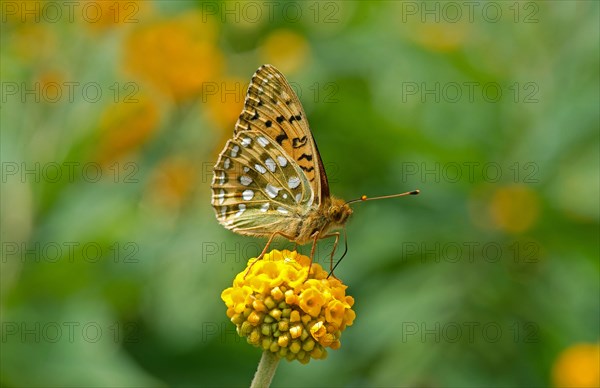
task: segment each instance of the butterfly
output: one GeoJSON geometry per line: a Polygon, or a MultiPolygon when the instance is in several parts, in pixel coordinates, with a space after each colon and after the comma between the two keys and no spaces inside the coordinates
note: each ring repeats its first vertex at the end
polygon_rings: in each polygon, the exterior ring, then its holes
{"type": "Polygon", "coordinates": [[[302,106],[297,96],[283,74],[272,65],[266,64],[258,68],[251,79],[242,111],[235,125],[233,138],[228,140],[213,169],[212,192],[212,204],[218,220],[224,227],[242,235],[268,238],[268,242],[258,258],[262,258],[274,238],[279,235],[300,245],[312,242],[311,259],[318,239],[334,237],[335,241],[331,255],[332,261],[341,233],[333,230],[342,229],[353,212],[349,205],[353,202],[384,198],[418,194],[418,190],[384,197],[368,198],[364,195],[359,199],[347,202],[331,195],[325,169],[302,106]]]}

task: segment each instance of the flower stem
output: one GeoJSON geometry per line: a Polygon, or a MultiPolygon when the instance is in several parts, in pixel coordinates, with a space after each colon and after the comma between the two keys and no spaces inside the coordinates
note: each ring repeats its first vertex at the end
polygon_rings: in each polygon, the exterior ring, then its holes
{"type": "Polygon", "coordinates": [[[268,388],[270,385],[273,377],[277,368],[279,361],[279,357],[275,354],[269,351],[263,351],[262,356],[253,380],[251,384],[250,388],[268,388]]]}

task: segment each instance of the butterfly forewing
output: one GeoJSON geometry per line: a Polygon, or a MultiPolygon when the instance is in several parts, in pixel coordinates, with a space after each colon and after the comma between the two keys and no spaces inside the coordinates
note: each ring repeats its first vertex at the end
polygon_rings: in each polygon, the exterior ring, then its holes
{"type": "Polygon", "coordinates": [[[250,130],[255,130],[263,133],[278,144],[295,162],[303,171],[316,195],[315,202],[319,206],[322,199],[329,197],[329,188],[324,168],[304,111],[298,98],[283,74],[271,65],[263,65],[256,72],[251,79],[243,110],[235,126],[235,134],[250,130]]]}

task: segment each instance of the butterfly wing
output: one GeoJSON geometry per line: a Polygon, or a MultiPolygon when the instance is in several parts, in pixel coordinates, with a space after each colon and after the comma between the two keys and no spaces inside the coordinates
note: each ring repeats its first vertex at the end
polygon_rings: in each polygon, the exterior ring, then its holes
{"type": "Polygon", "coordinates": [[[283,149],[302,170],[315,194],[315,204],[320,206],[323,201],[329,200],[330,195],[328,182],[323,164],[302,106],[297,96],[283,74],[271,65],[265,64],[258,69],[251,79],[242,113],[236,123],[234,132],[236,135],[248,131],[256,131],[261,132],[283,149]]]}
{"type": "Polygon", "coordinates": [[[247,130],[236,134],[234,138],[228,141],[215,166],[212,184],[212,203],[219,222],[227,228],[241,234],[255,236],[268,236],[277,231],[286,231],[293,236],[302,221],[302,214],[311,207],[314,200],[314,193],[303,171],[277,142],[258,131],[247,130]]]}

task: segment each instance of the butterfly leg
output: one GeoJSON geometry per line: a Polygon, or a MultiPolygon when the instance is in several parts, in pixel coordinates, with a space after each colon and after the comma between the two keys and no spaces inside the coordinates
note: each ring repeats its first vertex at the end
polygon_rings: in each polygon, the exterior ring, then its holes
{"type": "Polygon", "coordinates": [[[340,234],[339,232],[335,232],[331,233],[321,236],[319,232],[316,232],[314,235],[313,244],[310,257],[311,261],[307,277],[308,280],[308,274],[310,274],[310,270],[312,266],[312,263],[314,259],[314,254],[316,247],[317,242],[319,239],[323,239],[331,237],[335,237],[334,245],[330,257],[330,269],[331,271],[328,277],[333,275],[333,277],[337,279],[333,273],[334,266],[333,265],[333,257],[337,248],[339,242],[340,234]]]}
{"type": "Polygon", "coordinates": [[[327,277],[332,276],[337,279],[337,278],[333,273],[334,266],[333,265],[333,259],[335,252],[336,252],[340,237],[340,232],[334,232],[328,234],[324,236],[322,236],[322,240],[323,239],[331,237],[335,237],[333,248],[330,255],[330,273],[327,277]]]}
{"type": "Polygon", "coordinates": [[[293,240],[293,237],[291,237],[279,231],[276,231],[270,236],[264,248],[260,254],[257,258],[248,268],[245,275],[244,276],[244,280],[246,277],[255,263],[262,259],[266,252],[272,241],[277,235],[281,235],[289,240],[293,240]]]}
{"type": "Polygon", "coordinates": [[[310,258],[310,262],[307,274],[305,281],[308,279],[314,258],[314,254],[316,247],[318,239],[319,239],[320,233],[319,231],[318,231],[314,233],[313,244],[311,249],[310,258]]]}

